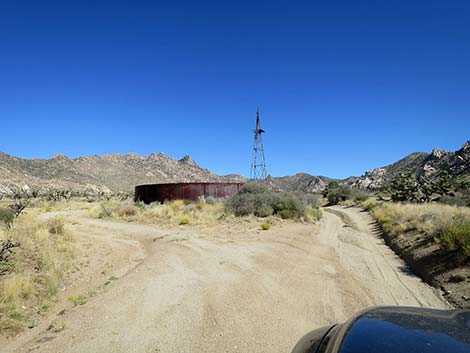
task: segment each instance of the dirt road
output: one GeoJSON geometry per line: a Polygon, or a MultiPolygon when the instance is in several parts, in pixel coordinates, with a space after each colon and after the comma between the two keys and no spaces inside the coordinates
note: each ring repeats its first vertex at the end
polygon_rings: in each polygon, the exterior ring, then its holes
{"type": "Polygon", "coordinates": [[[357,311],[368,306],[383,304],[393,304],[439,308],[447,307],[436,291],[408,272],[403,262],[385,245],[375,232],[374,223],[369,215],[356,209],[333,208],[325,212],[320,225],[284,224],[265,232],[255,232],[251,235],[221,230],[219,234],[191,228],[172,230],[161,230],[154,226],[137,225],[68,216],[77,234],[84,233],[108,242],[116,242],[135,251],[142,251],[141,261],[128,262],[127,272],[86,304],[67,310],[62,317],[66,325],[65,331],[54,333],[46,330],[14,342],[4,351],[65,352],[245,352],[289,352],[297,340],[308,331],[320,326],[344,320],[357,311]]]}

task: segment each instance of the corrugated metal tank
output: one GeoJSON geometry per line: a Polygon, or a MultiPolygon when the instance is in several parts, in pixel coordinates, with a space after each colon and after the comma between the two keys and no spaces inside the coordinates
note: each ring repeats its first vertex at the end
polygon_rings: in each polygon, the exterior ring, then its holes
{"type": "Polygon", "coordinates": [[[222,198],[230,196],[238,192],[244,184],[240,183],[199,183],[170,183],[158,184],[140,185],[135,187],[135,192],[134,201],[141,201],[147,204],[154,202],[163,202],[167,200],[175,200],[180,199],[197,201],[201,196],[208,197],[222,198]]]}

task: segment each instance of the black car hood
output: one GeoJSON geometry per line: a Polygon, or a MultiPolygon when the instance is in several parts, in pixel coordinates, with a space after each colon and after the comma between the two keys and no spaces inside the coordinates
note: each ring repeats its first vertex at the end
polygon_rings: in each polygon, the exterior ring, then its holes
{"type": "Polygon", "coordinates": [[[470,353],[470,311],[458,310],[441,310],[405,307],[375,307],[362,311],[343,324],[327,327],[313,331],[302,338],[294,349],[293,353],[445,353],[470,353]]]}
{"type": "Polygon", "coordinates": [[[398,307],[384,307],[370,310],[362,313],[347,327],[338,353],[353,353],[357,352],[368,353],[382,353],[386,352],[403,353],[435,353],[439,352],[470,353],[470,311],[446,311],[418,308],[398,307]]]}

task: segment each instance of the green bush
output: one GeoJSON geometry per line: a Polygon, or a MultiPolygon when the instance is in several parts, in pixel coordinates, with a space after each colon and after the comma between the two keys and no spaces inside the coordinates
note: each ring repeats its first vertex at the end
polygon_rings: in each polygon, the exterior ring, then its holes
{"type": "Polygon", "coordinates": [[[260,194],[270,192],[270,191],[266,184],[259,182],[252,182],[243,186],[243,188],[238,192],[241,194],[260,194]]]}
{"type": "Polygon", "coordinates": [[[288,210],[292,213],[292,217],[300,217],[304,215],[306,210],[306,206],[296,195],[288,193],[270,191],[265,185],[257,183],[251,183],[242,188],[240,192],[232,196],[226,203],[226,207],[237,216],[245,216],[251,214],[260,217],[265,217],[270,216],[284,210],[288,210]]]}
{"type": "Polygon", "coordinates": [[[366,201],[369,198],[370,194],[362,190],[356,189],[352,189],[351,192],[351,197],[354,201],[358,203],[366,201]]]}
{"type": "Polygon", "coordinates": [[[470,256],[470,221],[461,217],[455,217],[451,223],[447,227],[442,230],[442,234],[440,238],[439,237],[439,242],[447,247],[452,250],[456,250],[467,256],[470,256]]]}
{"type": "Polygon", "coordinates": [[[87,303],[87,298],[84,294],[80,294],[78,295],[71,295],[66,299],[70,302],[74,304],[74,306],[81,305],[83,305],[87,303]]]}
{"type": "Polygon", "coordinates": [[[313,221],[315,222],[320,220],[322,217],[322,212],[320,208],[310,208],[307,213],[309,217],[308,218],[313,221]]]}
{"type": "Polygon", "coordinates": [[[271,224],[267,223],[262,223],[261,226],[262,230],[269,230],[271,228],[271,224]]]}
{"type": "Polygon", "coordinates": [[[341,202],[350,199],[352,194],[352,189],[345,185],[339,184],[338,183],[333,181],[328,186],[325,191],[326,191],[326,196],[330,205],[336,205],[341,202]]]}
{"type": "Polygon", "coordinates": [[[277,214],[283,219],[289,219],[293,218],[294,215],[292,211],[288,209],[286,209],[279,211],[277,214]]]}
{"type": "Polygon", "coordinates": [[[256,208],[254,212],[255,216],[260,217],[267,217],[273,215],[274,211],[272,207],[271,206],[266,204],[263,204],[256,208]]]}
{"type": "Polygon", "coordinates": [[[231,197],[226,203],[226,207],[230,210],[237,216],[244,216],[256,213],[255,196],[250,194],[240,192],[231,197]]]}
{"type": "Polygon", "coordinates": [[[179,224],[182,225],[188,225],[190,222],[189,218],[186,217],[181,219],[179,224]]]}
{"type": "Polygon", "coordinates": [[[321,206],[321,200],[320,195],[316,194],[298,192],[294,192],[293,195],[299,199],[300,199],[303,204],[308,207],[317,208],[321,206]]]}
{"type": "Polygon", "coordinates": [[[273,209],[275,214],[277,214],[281,211],[288,210],[292,212],[292,217],[300,217],[304,215],[306,210],[306,206],[302,202],[302,201],[293,194],[287,193],[276,193],[273,199],[272,204],[273,209]]]}
{"type": "Polygon", "coordinates": [[[15,214],[11,209],[7,208],[0,208],[0,221],[4,223],[8,230],[12,228],[15,217],[15,214]]]}

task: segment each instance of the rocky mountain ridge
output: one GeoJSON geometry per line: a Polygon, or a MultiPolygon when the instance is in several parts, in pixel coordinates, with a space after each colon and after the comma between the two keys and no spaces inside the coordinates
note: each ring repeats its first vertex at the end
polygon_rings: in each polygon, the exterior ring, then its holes
{"type": "Polygon", "coordinates": [[[39,189],[66,189],[74,191],[84,191],[88,193],[132,192],[135,185],[149,183],[172,182],[217,182],[226,181],[227,179],[199,166],[188,156],[178,159],[168,157],[161,153],[142,156],[134,153],[122,154],[109,154],[101,156],[91,156],[72,158],[59,154],[50,159],[28,159],[15,157],[0,152],[0,194],[8,195],[18,188],[28,190],[39,189]]]}
{"type": "Polygon", "coordinates": [[[467,141],[458,151],[451,152],[440,149],[433,149],[431,153],[424,153],[420,152],[414,153],[390,165],[368,171],[359,178],[351,178],[346,184],[359,188],[371,190],[377,190],[394,178],[400,173],[407,172],[411,173],[417,176],[422,176],[431,179],[437,178],[446,174],[454,181],[470,181],[470,141],[467,141]]]}
{"type": "MultiPolygon", "coordinates": [[[[134,153],[98,155],[72,158],[59,154],[49,159],[28,159],[16,157],[0,152],[0,197],[10,196],[20,189],[29,192],[40,190],[66,190],[87,194],[132,192],[135,186],[141,184],[172,182],[246,182],[250,180],[241,175],[235,174],[220,176],[200,166],[188,156],[178,159],[168,157],[162,153],[153,153],[147,156],[142,156],[134,153]]],[[[446,173],[453,180],[470,182],[470,142],[466,142],[458,151],[451,152],[435,148],[431,153],[413,153],[393,164],[366,172],[360,177],[351,177],[339,182],[354,187],[375,191],[404,171],[429,178],[440,177],[446,173]]],[[[291,176],[269,178],[269,182],[277,189],[287,191],[297,191],[319,193],[334,179],[322,176],[315,176],[305,173],[299,173],[291,176]]]]}

